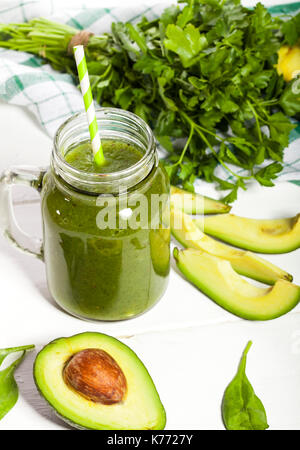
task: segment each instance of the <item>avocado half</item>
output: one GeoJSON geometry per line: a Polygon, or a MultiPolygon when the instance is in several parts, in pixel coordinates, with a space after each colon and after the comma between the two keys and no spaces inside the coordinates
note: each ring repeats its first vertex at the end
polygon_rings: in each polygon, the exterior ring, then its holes
{"type": "Polygon", "coordinates": [[[229,261],[236,272],[240,274],[264,283],[272,285],[279,279],[285,279],[292,282],[293,277],[285,271],[268,261],[248,251],[239,250],[217,241],[206,235],[198,228],[193,220],[181,211],[171,209],[171,227],[172,233],[179,243],[186,247],[202,250],[212,255],[220,257],[229,261]]]}
{"type": "Polygon", "coordinates": [[[232,214],[225,214],[206,217],[202,220],[195,220],[196,225],[206,233],[226,242],[238,247],[256,252],[273,254],[290,252],[300,247],[300,213],[294,217],[282,219],[268,220],[251,219],[237,216],[232,214]]]}
{"type": "MultiPolygon", "coordinates": [[[[34,365],[34,379],[38,390],[59,416],[68,423],[77,428],[99,430],[163,430],[166,423],[166,414],[154,384],[146,368],[136,354],[127,346],[111,336],[95,332],[86,332],[66,338],[59,338],[49,343],[38,353],[34,365]],[[112,370],[116,375],[116,366],[121,370],[125,388],[122,400],[112,404],[104,404],[90,399],[89,391],[84,389],[81,384],[77,383],[76,388],[85,392],[85,396],[74,388],[75,384],[71,385],[66,382],[65,372],[70,366],[74,358],[92,350],[95,353],[102,353],[113,362],[114,366],[112,370]]],[[[106,384],[106,394],[108,387],[111,397],[116,390],[107,379],[107,370],[103,377],[106,384]]],[[[99,375],[94,373],[96,369],[92,359],[90,359],[91,366],[85,379],[90,380],[92,376],[99,375]]],[[[77,370],[73,368],[69,372],[73,378],[79,379],[78,371],[81,366],[77,364],[77,370]]]]}
{"type": "Polygon", "coordinates": [[[177,265],[180,270],[186,277],[191,282],[219,305],[230,312],[242,318],[252,320],[268,320],[276,318],[286,313],[295,307],[300,302],[300,287],[285,280],[277,280],[273,287],[263,288],[257,287],[249,283],[234,271],[229,261],[208,254],[199,250],[189,249],[180,251],[175,247],[174,255],[177,265]]]}
{"type": "Polygon", "coordinates": [[[212,214],[227,213],[231,210],[230,206],[217,200],[181,189],[171,185],[171,206],[175,208],[183,211],[188,214],[212,214]]]}

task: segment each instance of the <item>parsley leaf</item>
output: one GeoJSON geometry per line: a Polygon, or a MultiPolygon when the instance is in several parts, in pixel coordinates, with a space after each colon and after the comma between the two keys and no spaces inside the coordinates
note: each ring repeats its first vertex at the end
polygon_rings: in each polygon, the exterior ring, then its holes
{"type": "Polygon", "coordinates": [[[165,39],[164,44],[166,48],[178,54],[181,60],[183,67],[189,67],[195,63],[195,57],[200,55],[201,50],[207,47],[207,41],[204,35],[201,35],[199,31],[193,24],[190,23],[183,29],[177,25],[170,24],[167,28],[166,33],[167,39],[165,39]]]}
{"type": "Polygon", "coordinates": [[[277,178],[278,174],[282,169],[282,165],[278,162],[274,162],[257,171],[255,175],[256,180],[261,184],[265,186],[269,186],[270,187],[275,185],[272,181],[272,180],[277,178]]]}

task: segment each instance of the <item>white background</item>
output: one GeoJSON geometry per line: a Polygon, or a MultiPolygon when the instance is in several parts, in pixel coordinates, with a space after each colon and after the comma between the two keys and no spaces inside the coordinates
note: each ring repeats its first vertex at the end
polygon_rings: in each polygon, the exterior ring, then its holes
{"type": "MultiPolygon", "coordinates": [[[[0,237],[0,278],[1,282],[0,335],[0,348],[35,343],[37,350],[53,339],[85,331],[99,331],[118,337],[136,351],[150,371],[167,412],[167,429],[223,429],[220,408],[223,393],[225,388],[234,375],[242,352],[248,340],[254,340],[248,357],[247,374],[255,389],[265,406],[271,429],[300,429],[300,306],[282,318],[267,322],[255,322],[245,321],[221,309],[182,278],[173,265],[168,291],[158,305],[145,315],[133,320],[116,323],[94,323],[81,321],[64,313],[56,306],[48,293],[43,263],[15,250],[4,239],[0,237]]],[[[0,171],[12,165],[26,164],[44,166],[48,165],[52,142],[33,117],[22,108],[0,103],[0,130],[1,134],[0,171]]],[[[0,429],[68,429],[66,425],[58,419],[38,395],[32,377],[32,365],[36,352],[31,352],[17,371],[17,379],[20,389],[20,397],[17,404],[0,423],[0,429]]],[[[232,212],[250,217],[280,217],[291,216],[299,212],[299,188],[290,184],[283,183],[271,189],[256,186],[241,194],[232,212]]],[[[41,224],[38,200],[33,191],[23,190],[17,192],[16,216],[24,229],[32,234],[41,234],[41,224]]],[[[300,283],[299,250],[289,254],[269,256],[267,258],[292,273],[296,283],[300,283]]],[[[120,0],[102,1],[100,6],[125,5],[120,0]]],[[[265,2],[266,4],[283,3],[282,1],[265,2]]],[[[135,1],[127,0],[126,4],[135,5],[135,1]]],[[[100,5],[99,1],[88,3],[100,5]]]]}

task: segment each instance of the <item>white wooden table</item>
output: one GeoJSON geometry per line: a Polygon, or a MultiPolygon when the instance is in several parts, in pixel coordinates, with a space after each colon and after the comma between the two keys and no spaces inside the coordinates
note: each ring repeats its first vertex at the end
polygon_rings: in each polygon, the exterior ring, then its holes
{"type": "MultiPolygon", "coordinates": [[[[265,406],[270,429],[300,429],[300,305],[283,317],[267,322],[253,322],[242,320],[219,307],[181,277],[173,265],[168,290],[158,305],[146,314],[138,318],[119,323],[85,322],[67,315],[55,305],[48,292],[43,263],[12,248],[4,239],[0,236],[0,273],[1,287],[0,330],[0,347],[35,344],[37,350],[54,338],[71,335],[86,331],[99,331],[118,337],[138,354],[149,370],[156,385],[167,413],[167,428],[175,430],[186,429],[223,429],[220,407],[224,389],[235,374],[240,357],[248,339],[254,343],[248,355],[247,375],[265,406]]],[[[0,172],[11,165],[26,164],[44,166],[48,165],[51,148],[51,141],[31,116],[20,108],[0,103],[0,115],[1,147],[0,172]],[[16,122],[18,126],[18,133],[11,139],[16,122]]],[[[68,429],[66,425],[58,419],[37,393],[32,376],[32,366],[36,352],[30,352],[18,370],[16,376],[20,390],[20,397],[17,404],[0,423],[0,429],[68,429]]],[[[273,188],[254,187],[240,194],[238,201],[234,205],[234,213],[251,217],[270,218],[291,216],[299,212],[300,188],[291,184],[283,183],[273,188]]],[[[41,234],[41,221],[37,194],[31,190],[22,188],[15,191],[16,215],[23,228],[32,234],[41,234]]],[[[295,283],[300,284],[300,249],[289,254],[268,256],[267,258],[293,274],[295,283]]]]}

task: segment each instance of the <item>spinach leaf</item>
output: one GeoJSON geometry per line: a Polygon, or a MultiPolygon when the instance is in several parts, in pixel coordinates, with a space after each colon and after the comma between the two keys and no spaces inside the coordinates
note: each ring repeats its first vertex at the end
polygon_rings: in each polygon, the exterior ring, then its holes
{"type": "Polygon", "coordinates": [[[243,353],[238,370],[236,375],[226,389],[224,395],[222,403],[222,416],[225,427],[229,430],[263,430],[268,428],[266,413],[263,405],[260,399],[256,395],[245,373],[247,354],[253,342],[249,341],[243,353]]]}
{"type": "Polygon", "coordinates": [[[17,401],[18,397],[18,387],[14,377],[15,370],[24,358],[26,351],[34,348],[34,345],[27,345],[27,346],[8,348],[4,349],[0,349],[0,366],[8,354],[17,352],[22,351],[21,356],[5,369],[0,372],[0,421],[13,407],[17,401]]]}

